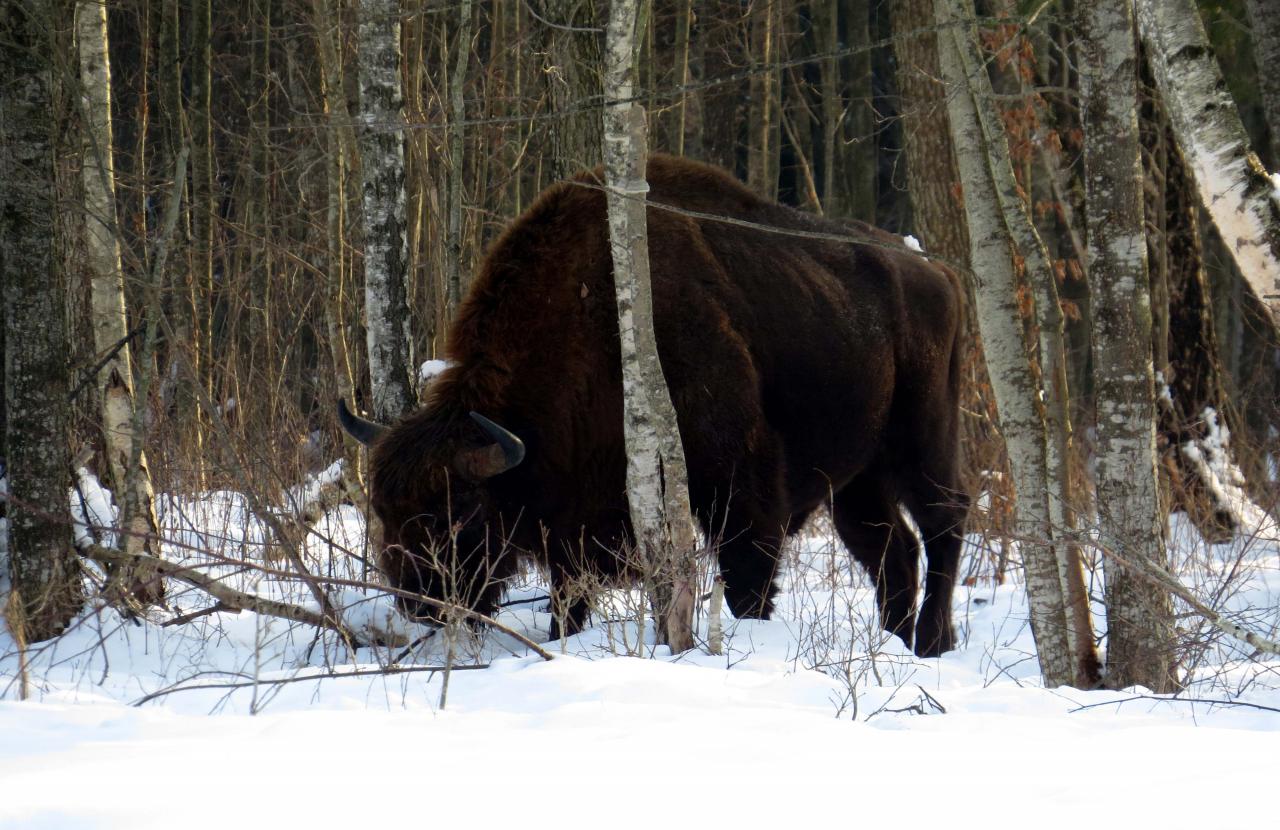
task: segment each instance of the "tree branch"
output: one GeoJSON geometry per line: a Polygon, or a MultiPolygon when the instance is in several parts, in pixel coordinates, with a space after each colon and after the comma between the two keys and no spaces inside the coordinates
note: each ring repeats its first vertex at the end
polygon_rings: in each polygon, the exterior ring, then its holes
{"type": "Polygon", "coordinates": [[[1145,560],[1135,559],[1119,554],[1103,545],[1098,545],[1099,550],[1106,556],[1113,559],[1132,573],[1145,580],[1168,590],[1182,600],[1214,627],[1262,652],[1280,656],[1280,642],[1261,636],[1234,623],[1198,599],[1179,581],[1162,569],[1145,560]]]}

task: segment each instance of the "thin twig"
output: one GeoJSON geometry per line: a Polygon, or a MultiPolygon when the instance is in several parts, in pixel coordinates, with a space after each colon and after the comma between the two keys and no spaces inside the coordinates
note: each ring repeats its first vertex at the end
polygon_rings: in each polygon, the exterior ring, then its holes
{"type": "Polygon", "coordinates": [[[1176,696],[1140,695],[1134,695],[1118,700],[1111,700],[1088,704],[1082,704],[1068,711],[1069,714],[1100,707],[1118,705],[1139,700],[1145,700],[1172,703],[1176,702],[1198,704],[1245,707],[1269,712],[1280,713],[1280,708],[1245,701],[1190,698],[1176,696]]]}
{"type": "MultiPolygon", "coordinates": [[[[236,689],[267,685],[283,685],[301,682],[371,676],[385,676],[416,673],[437,673],[447,670],[442,666],[389,666],[377,669],[356,670],[339,672],[333,671],[295,676],[277,679],[257,679],[239,682],[180,685],[165,688],[146,695],[131,703],[130,706],[139,707],[153,700],[178,692],[208,689],[236,689]]],[[[469,664],[460,666],[452,666],[451,671],[481,670],[490,668],[490,664],[469,664]]]]}

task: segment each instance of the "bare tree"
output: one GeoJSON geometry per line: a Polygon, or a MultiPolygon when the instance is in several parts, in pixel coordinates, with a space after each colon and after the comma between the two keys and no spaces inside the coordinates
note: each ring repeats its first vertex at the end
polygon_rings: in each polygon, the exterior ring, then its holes
{"type": "MultiPolygon", "coordinates": [[[[1017,494],[1016,525],[1020,530],[1032,626],[1045,683],[1087,686],[1094,682],[1091,638],[1079,610],[1084,598],[1080,592],[1079,563],[1061,535],[1066,505],[1062,503],[1064,460],[1049,431],[1042,388],[1033,365],[1033,348],[1024,338],[1020,283],[1015,270],[1015,256],[1028,262],[1027,270],[1048,268],[1014,180],[1002,124],[994,111],[990,87],[971,27],[961,21],[974,19],[973,7],[967,0],[940,0],[936,6],[942,78],[958,87],[947,101],[968,220],[978,317],[1017,494]]],[[[1058,374],[1047,367],[1043,373],[1046,383],[1055,383],[1058,374]]]]}
{"type": "Polygon", "coordinates": [[[748,24],[752,58],[756,66],[750,77],[747,122],[747,181],[749,186],[770,200],[777,198],[781,143],[781,71],[778,67],[781,38],[781,2],[777,0],[753,0],[748,6],[748,24]]]}
{"type": "Polygon", "coordinates": [[[447,219],[445,268],[449,313],[453,314],[463,295],[462,275],[463,271],[463,219],[462,208],[465,173],[464,147],[465,93],[468,64],[471,52],[472,12],[472,0],[461,0],[458,7],[458,21],[453,70],[449,83],[451,121],[449,126],[447,219]]]}
{"type": "Polygon", "coordinates": [[[83,600],[80,570],[67,523],[61,520],[71,482],[68,415],[69,377],[64,278],[61,267],[54,162],[53,24],[47,5],[6,4],[0,7],[0,133],[0,285],[3,290],[5,427],[3,453],[8,469],[9,568],[12,592],[4,615],[17,641],[40,641],[57,635],[75,614],[83,600]]]}
{"type": "MultiPolygon", "coordinates": [[[[111,115],[111,73],[108,55],[106,6],[96,2],[79,2],[76,9],[84,147],[82,178],[85,206],[85,246],[91,282],[91,313],[94,349],[103,361],[96,379],[106,465],[106,478],[120,503],[121,547],[128,553],[156,554],[158,527],[146,454],[138,447],[137,464],[133,465],[135,441],[142,439],[134,434],[135,406],[130,339],[116,217],[114,149],[111,115]]],[[[162,584],[157,582],[148,590],[125,575],[121,583],[130,587],[135,598],[145,601],[162,596],[162,584]]]]}
{"type": "Polygon", "coordinates": [[[359,133],[363,188],[365,293],[372,410],[377,420],[389,422],[410,411],[415,402],[410,374],[409,321],[405,290],[406,272],[404,162],[402,139],[403,127],[400,52],[400,0],[364,0],[360,10],[360,89],[363,126],[359,133]]]}
{"type": "Polygon", "coordinates": [[[619,318],[623,375],[625,434],[627,453],[627,492],[637,544],[649,567],[659,640],[676,652],[692,648],[696,540],[689,503],[686,466],[675,413],[658,356],[654,326],[647,237],[645,162],[647,155],[644,110],[633,101],[637,0],[612,0],[606,34],[604,154],[610,241],[619,318]]]}
{"type": "MultiPolygon", "coordinates": [[[[1120,552],[1127,558],[1162,564],[1166,558],[1165,515],[1160,502],[1156,440],[1156,411],[1152,367],[1151,320],[1141,188],[1142,180],[1137,114],[1138,74],[1132,0],[1091,0],[1082,6],[1079,23],[1088,245],[1088,269],[1092,299],[1092,344],[1097,416],[1097,501],[1101,542],[1108,549],[1120,552]]],[[[1109,560],[1105,560],[1108,628],[1108,683],[1120,687],[1139,684],[1161,693],[1176,689],[1173,620],[1169,594],[1109,560]]]]}

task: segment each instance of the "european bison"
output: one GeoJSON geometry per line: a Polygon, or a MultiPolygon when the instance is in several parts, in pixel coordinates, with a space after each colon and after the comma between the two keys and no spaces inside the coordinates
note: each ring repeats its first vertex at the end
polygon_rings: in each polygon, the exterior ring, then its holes
{"type": "MultiPolygon", "coordinates": [[[[963,293],[951,271],[903,250],[897,238],[860,224],[830,222],[766,201],[717,168],[660,154],[648,162],[649,200],[681,210],[647,210],[657,340],[687,457],[692,504],[703,529],[717,537],[726,598],[735,617],[767,618],[772,612],[778,547],[817,507],[830,502],[838,535],[876,580],[882,625],[924,655],[937,655],[955,644],[950,609],[968,501],[956,477],[963,293]],[[928,561],[923,606],[917,624],[918,546],[900,511],[905,506],[922,532],[928,561]],[[800,233],[781,233],[720,221],[709,215],[800,233]],[[853,234],[866,244],[820,238],[853,234]]],[[[449,332],[446,352],[452,365],[432,382],[425,407],[386,428],[339,410],[345,429],[372,447],[370,500],[385,530],[380,565],[396,587],[491,612],[522,555],[550,571],[555,615],[571,634],[584,625],[589,601],[571,590],[579,576],[626,578],[628,568],[616,553],[629,533],[618,334],[604,196],[597,171],[549,188],[492,246],[449,332]]],[[[432,609],[408,601],[405,611],[430,618],[432,609]]]]}

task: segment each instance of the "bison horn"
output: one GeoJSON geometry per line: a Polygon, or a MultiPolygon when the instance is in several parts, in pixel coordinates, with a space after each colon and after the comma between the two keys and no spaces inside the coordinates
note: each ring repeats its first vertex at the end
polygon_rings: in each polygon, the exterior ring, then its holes
{"type": "Polygon", "coordinates": [[[463,453],[459,459],[462,470],[475,479],[481,479],[496,475],[517,466],[524,459],[525,449],[523,442],[514,434],[473,410],[469,415],[495,443],[487,447],[463,453]]]}
{"type": "Polygon", "coordinates": [[[381,436],[389,428],[384,425],[364,419],[354,414],[348,409],[344,399],[338,399],[338,418],[341,426],[349,435],[368,447],[381,436]]]}

